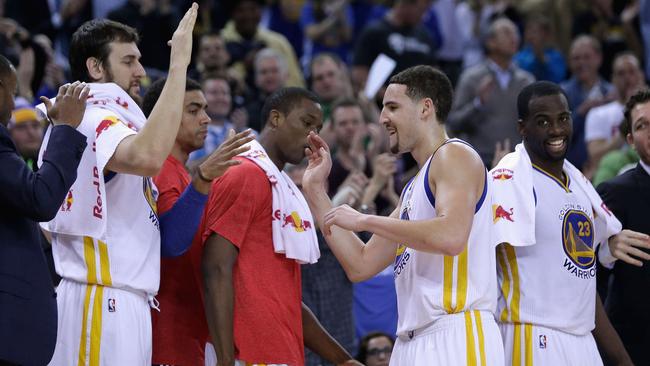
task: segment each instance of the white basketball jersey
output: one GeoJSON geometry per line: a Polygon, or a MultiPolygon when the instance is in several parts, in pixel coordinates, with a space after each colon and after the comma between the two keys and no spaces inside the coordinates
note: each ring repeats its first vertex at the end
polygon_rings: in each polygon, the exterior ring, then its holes
{"type": "Polygon", "coordinates": [[[593,209],[589,199],[576,184],[569,180],[563,183],[534,164],[533,181],[536,204],[535,213],[535,230],[536,242],[533,246],[516,247],[506,244],[500,245],[497,250],[500,291],[497,320],[504,323],[525,323],[547,327],[576,335],[583,335],[588,333],[594,328],[596,287],[596,257],[594,245],[593,209]]]}
{"type": "MultiPolygon", "coordinates": [[[[105,206],[102,214],[106,215],[107,228],[105,237],[97,238],[52,233],[53,255],[57,272],[62,277],[76,282],[102,285],[155,295],[158,291],[160,275],[160,235],[156,204],[158,194],[152,178],[120,173],[105,177],[106,198],[101,203],[105,206]]],[[[134,132],[120,122],[101,134],[97,141],[96,151],[109,152],[105,158],[109,158],[122,139],[134,132]]]]}
{"type": "MultiPolygon", "coordinates": [[[[491,191],[489,182],[486,177],[483,193],[477,205],[467,246],[463,252],[455,257],[422,252],[407,247],[408,243],[399,244],[394,265],[394,272],[398,304],[398,335],[403,335],[427,325],[448,314],[459,313],[469,310],[481,310],[495,312],[497,297],[497,290],[495,249],[491,241],[491,191]]],[[[419,170],[417,176],[404,188],[400,210],[400,218],[404,220],[428,220],[436,217],[435,198],[428,183],[428,171],[435,154],[419,170]]],[[[465,143],[456,139],[447,141],[465,143]]]]}

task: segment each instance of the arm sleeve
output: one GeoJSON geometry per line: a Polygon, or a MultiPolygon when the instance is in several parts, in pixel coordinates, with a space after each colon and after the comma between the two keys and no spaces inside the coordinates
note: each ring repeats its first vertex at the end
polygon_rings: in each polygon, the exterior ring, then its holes
{"type": "Polygon", "coordinates": [[[192,244],[192,240],[200,224],[201,218],[208,196],[196,191],[190,183],[172,207],[160,216],[161,238],[161,255],[165,257],[178,256],[186,252],[192,244]]]}
{"type": "Polygon", "coordinates": [[[229,168],[224,175],[215,181],[211,191],[208,206],[205,211],[206,223],[202,235],[201,242],[205,242],[212,233],[216,233],[226,239],[238,248],[241,247],[254,220],[259,214],[265,214],[261,211],[265,206],[265,201],[271,199],[271,193],[270,184],[264,172],[253,163],[244,163],[241,165],[229,168]]]}
{"type": "Polygon", "coordinates": [[[54,218],[68,191],[76,179],[77,175],[77,169],[86,145],[86,137],[72,127],[65,125],[53,126],[42,164],[38,172],[33,172],[18,155],[8,135],[0,136],[0,165],[4,170],[0,176],[0,206],[35,221],[48,221],[54,218]]]}

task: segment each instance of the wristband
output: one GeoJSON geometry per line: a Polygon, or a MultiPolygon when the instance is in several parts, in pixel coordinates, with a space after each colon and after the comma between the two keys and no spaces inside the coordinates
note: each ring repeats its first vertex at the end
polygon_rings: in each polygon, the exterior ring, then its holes
{"type": "Polygon", "coordinates": [[[200,179],[211,184],[212,180],[207,178],[203,175],[201,171],[200,166],[198,166],[197,169],[197,174],[200,179]]]}

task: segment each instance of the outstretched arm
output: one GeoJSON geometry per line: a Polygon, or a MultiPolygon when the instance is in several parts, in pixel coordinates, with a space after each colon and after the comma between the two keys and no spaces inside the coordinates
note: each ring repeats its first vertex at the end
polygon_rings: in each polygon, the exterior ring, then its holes
{"type": "Polygon", "coordinates": [[[184,16],[169,43],[171,47],[170,66],[168,77],[160,96],[151,113],[146,124],[139,133],[123,139],[106,165],[107,170],[120,173],[125,173],[143,176],[153,176],[157,174],[171,150],[176,138],[182,116],[182,106],[185,90],[186,75],[191,56],[192,44],[192,33],[197,15],[198,4],[194,3],[184,16]]]}

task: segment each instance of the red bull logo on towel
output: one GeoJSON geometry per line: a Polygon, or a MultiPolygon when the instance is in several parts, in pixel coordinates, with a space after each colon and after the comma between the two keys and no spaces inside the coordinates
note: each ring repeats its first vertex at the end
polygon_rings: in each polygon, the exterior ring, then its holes
{"type": "Polygon", "coordinates": [[[509,169],[497,169],[492,172],[493,181],[504,181],[508,180],[513,179],[514,173],[514,171],[509,169]]]}
{"type": "Polygon", "coordinates": [[[112,116],[108,116],[100,122],[96,129],[96,138],[100,136],[103,132],[107,130],[112,126],[120,122],[121,121],[117,118],[112,116]]]}
{"type": "Polygon", "coordinates": [[[74,200],[72,192],[72,190],[69,190],[63,203],[61,207],[61,211],[65,211],[67,212],[71,211],[71,208],[73,204],[74,200]]]}
{"type": "Polygon", "coordinates": [[[297,212],[293,211],[289,214],[281,213],[280,210],[276,210],[273,215],[273,220],[282,220],[282,228],[288,227],[293,229],[297,232],[302,232],[307,231],[312,229],[312,223],[308,220],[303,220],[297,212]]]}
{"type": "Polygon", "coordinates": [[[511,222],[514,222],[513,215],[513,208],[509,208],[509,212],[500,205],[492,205],[493,213],[493,222],[495,223],[499,221],[501,219],[507,220],[511,222]]]}

